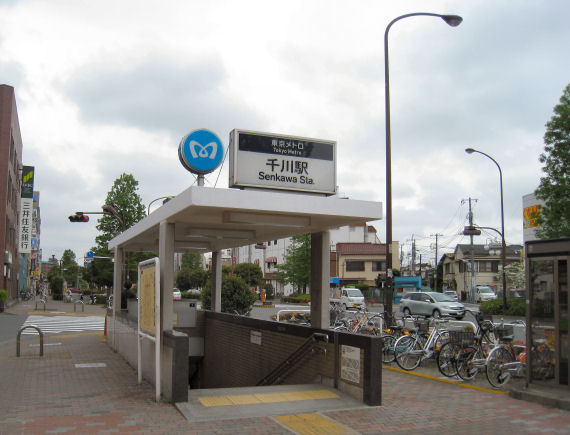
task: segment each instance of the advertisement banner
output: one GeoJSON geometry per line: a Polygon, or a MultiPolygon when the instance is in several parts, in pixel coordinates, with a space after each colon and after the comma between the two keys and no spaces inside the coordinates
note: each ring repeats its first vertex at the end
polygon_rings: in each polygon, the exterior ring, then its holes
{"type": "Polygon", "coordinates": [[[23,166],[22,171],[21,204],[19,218],[19,253],[30,253],[32,249],[33,208],[33,201],[34,167],[30,166],[23,166]]]}

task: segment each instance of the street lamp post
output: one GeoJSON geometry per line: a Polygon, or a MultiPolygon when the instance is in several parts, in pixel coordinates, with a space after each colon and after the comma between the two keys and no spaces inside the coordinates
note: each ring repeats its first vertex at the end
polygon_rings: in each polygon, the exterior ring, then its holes
{"type": "Polygon", "coordinates": [[[496,160],[489,155],[481,151],[476,150],[472,148],[466,148],[465,152],[469,154],[476,153],[482,154],[494,162],[497,167],[499,171],[500,191],[501,220],[501,228],[502,250],[502,273],[503,295],[503,314],[507,313],[506,312],[507,306],[507,299],[506,292],[507,294],[506,277],[505,269],[506,263],[506,247],[504,225],[504,217],[503,194],[502,171],[500,166],[496,160]]]}
{"type": "Polygon", "coordinates": [[[391,138],[390,115],[389,69],[388,52],[388,34],[391,27],[395,22],[408,17],[419,16],[429,16],[443,19],[447,24],[453,27],[458,26],[462,21],[462,17],[455,15],[444,15],[422,12],[402,15],[392,20],[386,28],[384,35],[384,53],[385,75],[385,85],[386,149],[386,237],[387,253],[386,282],[384,296],[384,312],[386,322],[391,322],[392,318],[393,282],[392,259],[392,210],[391,177],[391,138]]]}
{"type": "MultiPolygon", "coordinates": [[[[125,279],[125,283],[121,289],[121,309],[127,309],[127,292],[132,286],[129,275],[129,257],[127,252],[125,256],[125,261],[123,265],[123,275],[125,279]]],[[[123,214],[115,203],[110,203],[102,206],[104,213],[115,217],[121,226],[123,232],[127,231],[125,219],[123,214]]]]}

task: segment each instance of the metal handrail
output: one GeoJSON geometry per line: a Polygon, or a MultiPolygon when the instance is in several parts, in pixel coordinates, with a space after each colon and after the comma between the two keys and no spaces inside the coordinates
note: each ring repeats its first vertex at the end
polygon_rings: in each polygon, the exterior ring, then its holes
{"type": "Polygon", "coordinates": [[[40,328],[34,325],[27,325],[22,327],[21,327],[17,335],[17,357],[20,357],[20,338],[22,331],[28,328],[32,328],[37,330],[39,334],[40,338],[40,357],[43,356],[43,345],[44,337],[42,332],[40,328]]]}

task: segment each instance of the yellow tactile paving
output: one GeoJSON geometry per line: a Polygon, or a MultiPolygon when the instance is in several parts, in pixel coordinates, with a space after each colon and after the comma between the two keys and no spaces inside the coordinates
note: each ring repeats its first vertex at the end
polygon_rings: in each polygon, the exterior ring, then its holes
{"type": "Polygon", "coordinates": [[[230,406],[234,404],[229,400],[229,398],[225,396],[220,396],[218,397],[200,397],[199,400],[203,406],[207,407],[220,406],[230,406]]]}
{"type": "Polygon", "coordinates": [[[253,394],[225,396],[205,397],[197,398],[204,407],[228,406],[237,405],[244,405],[264,403],[274,403],[292,401],[310,400],[338,398],[340,396],[328,390],[314,390],[310,391],[298,391],[279,393],[253,394]]]}
{"type": "Polygon", "coordinates": [[[253,395],[234,395],[232,396],[227,396],[227,398],[231,401],[233,405],[238,405],[259,404],[260,400],[253,395]]]}
{"type": "Polygon", "coordinates": [[[315,413],[309,413],[307,414],[298,414],[272,417],[273,418],[292,430],[301,435],[339,434],[353,434],[354,432],[343,427],[330,420],[323,417],[315,413]]]}

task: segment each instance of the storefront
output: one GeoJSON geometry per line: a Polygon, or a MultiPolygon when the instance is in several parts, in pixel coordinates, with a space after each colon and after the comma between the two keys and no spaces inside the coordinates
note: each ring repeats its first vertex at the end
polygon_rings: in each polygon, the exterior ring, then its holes
{"type": "Polygon", "coordinates": [[[569,368],[568,361],[569,338],[568,331],[569,308],[568,303],[568,264],[570,257],[570,238],[563,239],[532,241],[526,243],[526,263],[528,294],[527,299],[527,347],[530,351],[527,358],[527,379],[528,383],[568,387],[569,368]]]}

